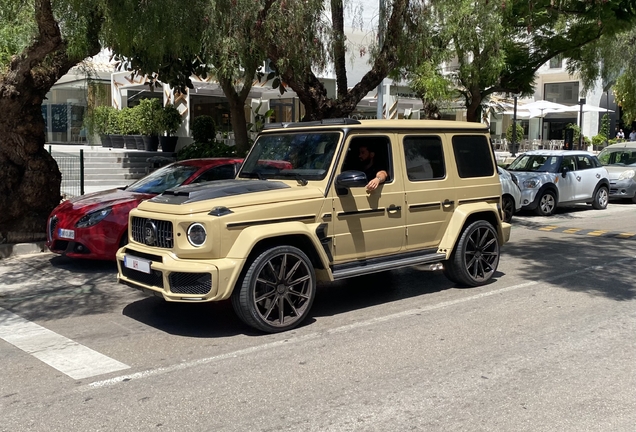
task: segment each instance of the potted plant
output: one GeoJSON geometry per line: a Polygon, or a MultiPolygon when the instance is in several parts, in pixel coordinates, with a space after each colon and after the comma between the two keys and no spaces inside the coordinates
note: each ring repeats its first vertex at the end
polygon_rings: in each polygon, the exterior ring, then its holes
{"type": "Polygon", "coordinates": [[[114,108],[110,106],[97,106],[92,109],[86,120],[86,124],[89,134],[91,135],[95,134],[99,136],[103,147],[112,147],[112,145],[109,133],[109,117],[114,108]]]}
{"type": "Polygon", "coordinates": [[[108,110],[107,134],[111,136],[110,137],[113,148],[124,148],[124,138],[121,132],[119,119],[119,115],[120,111],[113,107],[108,108],[112,108],[108,110]]]}
{"type": "Polygon", "coordinates": [[[137,144],[134,136],[139,134],[139,127],[138,122],[135,116],[137,111],[133,108],[126,107],[119,111],[118,120],[120,132],[124,137],[125,148],[130,149],[137,149],[137,144]]]}
{"type": "Polygon", "coordinates": [[[175,106],[171,104],[164,106],[161,115],[161,132],[166,134],[161,136],[160,137],[160,141],[163,152],[174,152],[177,144],[178,137],[174,135],[180,127],[182,120],[181,114],[175,106]]]}
{"type": "Polygon", "coordinates": [[[160,118],[162,110],[162,105],[160,100],[155,98],[150,99],[141,99],[137,108],[138,109],[140,130],[144,146],[145,151],[157,151],[159,143],[160,122],[160,118]]]}

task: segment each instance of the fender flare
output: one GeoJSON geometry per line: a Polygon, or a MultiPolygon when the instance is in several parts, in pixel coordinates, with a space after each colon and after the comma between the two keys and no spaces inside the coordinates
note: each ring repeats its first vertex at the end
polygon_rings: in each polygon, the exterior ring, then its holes
{"type": "Polygon", "coordinates": [[[453,214],[439,245],[438,249],[438,253],[445,253],[448,260],[453,250],[467,223],[477,219],[481,219],[486,220],[491,223],[497,232],[498,239],[501,244],[504,242],[504,235],[496,204],[491,204],[474,203],[470,204],[461,204],[454,210],[453,214]]]}

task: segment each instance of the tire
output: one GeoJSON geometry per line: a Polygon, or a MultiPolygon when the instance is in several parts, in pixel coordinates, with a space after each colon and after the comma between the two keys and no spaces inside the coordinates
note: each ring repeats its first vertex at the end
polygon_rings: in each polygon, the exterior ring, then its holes
{"type": "Polygon", "coordinates": [[[557,203],[555,195],[553,191],[547,190],[542,193],[539,199],[537,209],[536,207],[535,211],[538,215],[545,216],[549,216],[553,213],[556,208],[557,203]]]}
{"type": "Polygon", "coordinates": [[[231,301],[236,314],[247,325],[264,332],[273,333],[287,331],[297,326],[307,317],[314,300],[316,288],[316,279],[314,267],[305,253],[296,247],[288,246],[277,246],[264,251],[249,263],[247,269],[239,280],[232,294],[231,301]]]}
{"type": "Polygon", "coordinates": [[[444,264],[444,273],[448,279],[464,286],[473,287],[483,285],[491,279],[497,269],[500,249],[496,231],[490,223],[482,220],[474,222],[464,229],[449,259],[444,264]]]}
{"type": "Polygon", "coordinates": [[[509,223],[511,222],[515,211],[515,203],[513,198],[509,195],[504,195],[502,198],[502,208],[504,217],[503,221],[509,223]]]}
{"type": "Polygon", "coordinates": [[[608,204],[609,198],[609,192],[606,186],[601,186],[596,189],[594,194],[592,204],[593,208],[597,210],[601,210],[606,209],[608,204]]]}

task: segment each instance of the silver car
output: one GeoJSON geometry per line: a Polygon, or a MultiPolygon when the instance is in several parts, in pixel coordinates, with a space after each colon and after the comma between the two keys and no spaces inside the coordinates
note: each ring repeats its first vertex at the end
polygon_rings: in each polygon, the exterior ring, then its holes
{"type": "Polygon", "coordinates": [[[527,152],[521,155],[510,164],[507,169],[517,177],[522,195],[522,208],[528,210],[534,210],[537,214],[545,216],[552,214],[557,206],[584,203],[592,204],[594,209],[605,209],[608,205],[610,184],[608,172],[593,153],[582,151],[560,150],[536,150],[527,152]]]}
{"type": "Polygon", "coordinates": [[[504,215],[504,222],[510,223],[514,214],[521,209],[521,193],[516,176],[515,176],[504,169],[498,166],[498,171],[502,188],[502,207],[504,215]]]}
{"type": "Polygon", "coordinates": [[[631,199],[636,204],[636,142],[623,142],[605,147],[598,156],[599,160],[609,173],[610,186],[609,193],[610,199],[617,198],[631,199]]]}

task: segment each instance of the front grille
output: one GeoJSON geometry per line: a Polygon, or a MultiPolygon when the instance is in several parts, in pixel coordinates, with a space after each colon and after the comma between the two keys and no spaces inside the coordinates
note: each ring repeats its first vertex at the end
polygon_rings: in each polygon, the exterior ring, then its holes
{"type": "Polygon", "coordinates": [[[170,291],[174,293],[183,294],[196,294],[203,295],[209,293],[212,285],[211,282],[211,275],[208,273],[188,273],[176,272],[170,274],[169,278],[170,284],[170,291]]]}
{"type": "Polygon", "coordinates": [[[163,288],[163,279],[161,271],[151,269],[151,273],[149,274],[145,273],[125,267],[123,261],[121,261],[120,265],[123,275],[130,280],[150,286],[154,286],[156,287],[163,288]]]}
{"type": "Polygon", "coordinates": [[[151,246],[155,246],[161,248],[167,248],[169,249],[173,247],[173,227],[171,222],[159,220],[134,217],[132,219],[132,237],[134,241],[151,246]],[[154,241],[149,243],[146,233],[146,228],[152,229],[151,226],[155,228],[154,237],[154,241]]]}
{"type": "Polygon", "coordinates": [[[55,216],[54,216],[50,219],[49,224],[49,238],[51,241],[54,237],[54,234],[57,226],[58,224],[58,218],[55,216]]]}

